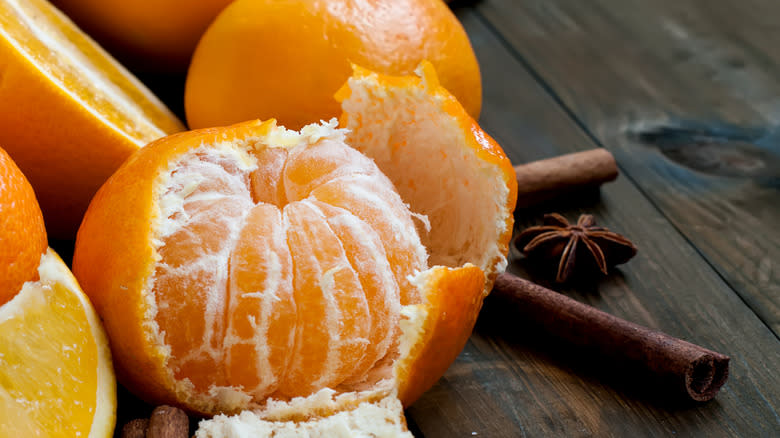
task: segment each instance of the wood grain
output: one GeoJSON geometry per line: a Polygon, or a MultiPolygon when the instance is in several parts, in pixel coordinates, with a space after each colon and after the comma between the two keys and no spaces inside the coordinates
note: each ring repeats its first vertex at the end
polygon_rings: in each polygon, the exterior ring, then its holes
{"type": "MultiPolygon", "coordinates": [[[[733,359],[730,379],[716,399],[703,405],[673,405],[621,384],[618,370],[607,369],[585,358],[559,351],[543,333],[525,331],[523,324],[488,298],[475,332],[462,354],[440,382],[408,410],[409,422],[421,437],[479,436],[500,437],[550,436],[771,436],[780,431],[777,366],[780,362],[780,341],[701,255],[700,251],[675,227],[629,178],[622,177],[602,187],[600,195],[567,199],[516,213],[519,228],[539,220],[543,212],[559,210],[571,219],[584,210],[595,215],[600,223],[631,238],[640,247],[637,257],[601,283],[561,292],[612,314],[730,355],[733,359]]],[[[466,5],[456,9],[475,47],[483,73],[484,101],[481,125],[501,143],[515,164],[597,146],[515,56],[514,52],[479,13],[466,5]]],[[[538,280],[532,268],[513,252],[509,271],[538,280]]],[[[522,20],[511,6],[526,3],[508,1],[503,11],[509,29],[522,20]]],[[[618,160],[630,160],[624,150],[618,160]]]]}
{"type": "Polygon", "coordinates": [[[780,336],[780,206],[780,28],[780,2],[751,0],[737,2],[702,0],[600,0],[578,1],[556,0],[486,0],[478,4],[478,10],[541,84],[561,103],[569,115],[600,144],[614,153],[622,170],[696,248],[774,332],[780,336]]]}

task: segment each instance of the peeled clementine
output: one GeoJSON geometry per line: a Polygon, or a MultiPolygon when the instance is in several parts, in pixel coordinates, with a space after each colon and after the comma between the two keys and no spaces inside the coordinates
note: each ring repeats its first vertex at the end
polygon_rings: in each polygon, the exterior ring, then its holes
{"type": "Polygon", "coordinates": [[[36,192],[50,235],[61,238],[73,238],[91,198],[100,186],[132,152],[152,140],[184,128],[166,107],[129,73],[75,26],[68,18],[44,0],[0,0],[0,60],[2,64],[2,86],[0,90],[0,146],[4,147],[26,175],[36,192]]]}
{"type": "Polygon", "coordinates": [[[481,82],[478,64],[464,28],[442,0],[301,0],[287,1],[265,0],[237,0],[224,9],[210,26],[198,44],[188,72],[185,94],[185,109],[190,128],[220,126],[255,118],[275,118],[284,126],[294,129],[340,115],[341,109],[332,96],[351,74],[351,62],[381,73],[396,75],[411,74],[420,61],[428,59],[438,71],[442,85],[454,95],[472,117],[477,118],[481,107],[481,82]]]}
{"type": "Polygon", "coordinates": [[[198,40],[211,22],[231,0],[201,0],[195,1],[173,0],[52,0],[53,3],[71,17],[75,22],[112,52],[141,69],[157,71],[185,71],[198,40]]]}
{"type": "MultiPolygon", "coordinates": [[[[505,268],[516,190],[513,169],[500,147],[475,124],[455,98],[440,86],[430,63],[421,64],[418,77],[389,77],[358,68],[340,93],[347,130],[337,128],[335,120],[293,131],[277,126],[276,121],[250,121],[227,127],[197,130],[162,138],[137,151],[103,186],[92,201],[78,234],[73,269],[106,324],[119,376],[129,388],[150,402],[175,404],[203,414],[228,413],[308,397],[321,400],[323,392],[396,394],[407,405],[438,379],[466,342],[482,302],[496,274],[505,268]]],[[[329,403],[320,414],[333,413],[351,401],[329,403]]]]}

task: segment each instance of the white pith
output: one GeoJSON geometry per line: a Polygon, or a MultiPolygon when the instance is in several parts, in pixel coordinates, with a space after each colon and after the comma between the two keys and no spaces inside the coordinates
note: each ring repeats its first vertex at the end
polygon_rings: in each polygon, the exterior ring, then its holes
{"type": "Polygon", "coordinates": [[[342,103],[343,112],[348,115],[345,128],[349,130],[346,141],[371,158],[393,182],[402,198],[410,205],[412,210],[428,218],[430,232],[426,232],[422,223],[419,228],[423,244],[429,251],[431,265],[460,266],[469,261],[490,274],[501,272],[506,268],[505,248],[498,246],[499,237],[507,232],[512,212],[505,207],[510,190],[496,164],[485,162],[470,145],[472,132],[464,132],[457,119],[443,109],[444,97],[429,92],[425,76],[417,87],[399,87],[380,85],[376,74],[354,76],[348,80],[350,95],[342,103]]]}
{"type": "Polygon", "coordinates": [[[333,390],[323,389],[298,405],[286,406],[284,410],[303,412],[314,412],[326,405],[328,410],[336,413],[310,421],[273,420],[250,411],[245,411],[236,416],[219,415],[210,420],[202,421],[195,435],[196,438],[276,438],[329,437],[338,438],[361,437],[388,438],[411,438],[412,434],[406,428],[403,418],[403,411],[400,401],[390,393],[382,398],[376,399],[377,395],[364,399],[357,397],[347,403],[339,402],[333,390]]]}

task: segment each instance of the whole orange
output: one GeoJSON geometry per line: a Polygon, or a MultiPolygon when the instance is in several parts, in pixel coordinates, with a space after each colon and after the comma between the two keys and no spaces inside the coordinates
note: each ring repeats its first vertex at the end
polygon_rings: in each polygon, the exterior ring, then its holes
{"type": "Polygon", "coordinates": [[[266,0],[237,0],[223,10],[200,40],[188,72],[185,95],[186,116],[191,128],[219,126],[256,118],[265,119],[273,117],[288,128],[298,129],[307,124],[340,115],[340,107],[332,96],[351,74],[351,63],[385,74],[411,74],[422,59],[430,60],[438,73],[442,85],[457,98],[470,115],[476,119],[481,109],[481,80],[477,61],[465,31],[455,16],[442,0],[298,0],[288,1],[266,0]]]}
{"type": "Polygon", "coordinates": [[[231,0],[200,0],[196,1],[174,0],[53,0],[52,2],[75,21],[80,26],[114,54],[142,69],[184,71],[199,39],[210,23],[231,0]]]}
{"type": "Polygon", "coordinates": [[[42,255],[47,247],[47,237],[42,214],[31,185],[7,153],[0,148],[0,305],[10,300],[20,290],[23,283],[37,278],[37,269],[42,255]]]}

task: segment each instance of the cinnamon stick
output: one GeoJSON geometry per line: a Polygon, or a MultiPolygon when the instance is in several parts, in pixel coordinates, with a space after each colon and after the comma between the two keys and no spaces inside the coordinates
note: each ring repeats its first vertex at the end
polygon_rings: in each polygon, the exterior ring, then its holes
{"type": "Polygon", "coordinates": [[[567,154],[552,158],[514,166],[518,185],[518,194],[517,207],[526,207],[573,191],[596,187],[605,182],[614,180],[618,175],[618,169],[614,158],[610,152],[602,148],[567,154]]]}
{"type": "Polygon", "coordinates": [[[607,360],[617,362],[633,371],[652,375],[669,394],[678,394],[691,400],[703,402],[712,399],[727,380],[728,374],[729,357],[657,331],[624,320],[596,309],[529,281],[510,274],[505,273],[498,276],[493,289],[493,295],[513,303],[519,316],[542,328],[548,334],[570,345],[583,349],[598,356],[599,361],[607,360]]]}

